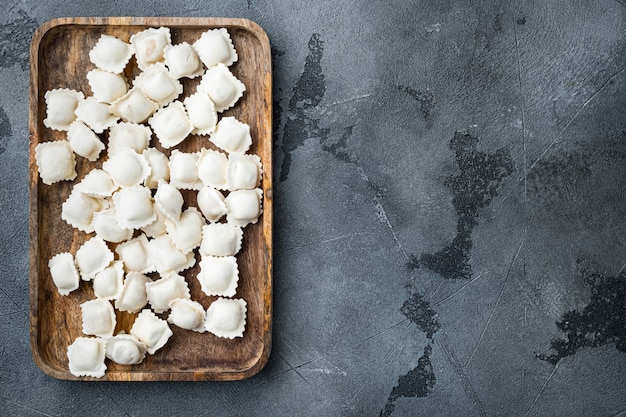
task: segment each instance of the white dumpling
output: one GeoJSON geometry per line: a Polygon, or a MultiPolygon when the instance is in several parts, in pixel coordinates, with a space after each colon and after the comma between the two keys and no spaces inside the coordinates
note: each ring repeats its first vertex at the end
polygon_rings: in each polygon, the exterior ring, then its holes
{"type": "Polygon", "coordinates": [[[219,189],[226,189],[227,185],[227,173],[228,159],[226,155],[220,152],[210,149],[202,148],[197,162],[198,178],[202,181],[203,185],[219,189]]]}
{"type": "Polygon", "coordinates": [[[192,133],[202,135],[206,135],[213,132],[217,123],[218,118],[214,103],[208,95],[204,93],[196,93],[184,99],[184,104],[191,122],[194,127],[192,133]]]}
{"type": "Polygon", "coordinates": [[[72,123],[76,120],[76,116],[75,111],[79,103],[85,98],[83,93],[70,89],[54,89],[46,92],[44,96],[46,104],[46,117],[43,121],[44,126],[56,130],[67,131],[72,123]]]}
{"type": "Polygon", "coordinates": [[[97,273],[102,271],[115,259],[113,254],[106,244],[104,240],[97,236],[95,236],[84,243],[77,251],[75,257],[75,261],[82,279],[89,282],[97,273]]]}
{"type": "Polygon", "coordinates": [[[112,361],[121,365],[133,365],[141,363],[145,358],[147,350],[146,345],[133,335],[121,333],[106,339],[106,357],[112,361]]]}
{"type": "Polygon", "coordinates": [[[121,227],[119,223],[115,208],[113,207],[94,213],[93,220],[93,227],[97,236],[108,242],[119,243],[127,240],[131,238],[133,233],[132,229],[121,227]]]}
{"type": "Polygon", "coordinates": [[[122,293],[124,273],[122,261],[114,261],[105,269],[95,275],[92,282],[93,286],[94,294],[97,298],[101,298],[107,300],[113,300],[118,298],[122,293]]]}
{"type": "Polygon", "coordinates": [[[158,237],[166,233],[165,223],[166,217],[161,211],[155,203],[154,209],[156,216],[155,221],[146,226],[143,226],[141,229],[142,233],[143,231],[147,237],[154,238],[158,237]]]}
{"type": "Polygon", "coordinates": [[[97,298],[97,299],[84,302],[80,305],[82,316],[82,333],[89,335],[93,335],[103,337],[112,336],[114,332],[116,324],[116,316],[112,304],[106,299],[97,298]]]}
{"type": "Polygon", "coordinates": [[[238,56],[229,33],[225,28],[218,28],[216,29],[211,29],[203,33],[197,41],[193,45],[203,63],[209,68],[220,63],[229,66],[238,60],[238,56]]]}
{"type": "Polygon", "coordinates": [[[94,97],[98,100],[105,103],[111,103],[123,96],[128,92],[128,85],[125,78],[122,75],[99,69],[93,69],[87,73],[86,77],[94,97]]]}
{"type": "Polygon", "coordinates": [[[188,253],[199,246],[202,240],[202,226],[205,226],[205,221],[199,211],[194,207],[190,207],[180,214],[179,221],[167,220],[165,222],[166,230],[176,248],[184,253],[188,253]]]}
{"type": "Polygon", "coordinates": [[[98,378],[104,376],[105,372],[107,368],[105,364],[105,348],[106,344],[105,339],[89,337],[77,337],[74,341],[68,348],[67,353],[69,364],[69,369],[71,374],[78,377],[85,376],[94,377],[98,378]]]}
{"type": "Polygon", "coordinates": [[[48,265],[52,279],[60,295],[67,295],[71,292],[79,288],[80,275],[79,274],[75,264],[73,255],[68,252],[57,254],[49,260],[48,265]]]}
{"type": "Polygon", "coordinates": [[[115,248],[115,252],[118,254],[120,260],[124,262],[124,270],[128,272],[132,271],[144,273],[154,272],[155,270],[154,262],[152,259],[149,248],[149,242],[145,234],[141,234],[136,237],[120,244],[115,248]]]}
{"type": "Polygon", "coordinates": [[[156,148],[148,148],[143,151],[143,155],[150,165],[151,171],[148,177],[144,182],[145,186],[152,189],[157,188],[160,181],[161,180],[168,182],[170,178],[169,169],[169,160],[167,156],[156,148]]]}
{"type": "Polygon", "coordinates": [[[116,209],[119,225],[125,228],[137,229],[150,224],[156,219],[156,214],[153,205],[152,197],[150,189],[142,186],[124,187],[114,193],[112,197],[116,209]]]}
{"type": "Polygon", "coordinates": [[[217,257],[213,256],[203,256],[199,264],[200,268],[200,272],[197,276],[198,281],[200,282],[202,291],[209,296],[218,296],[231,297],[235,295],[238,284],[239,276],[239,272],[236,258],[232,256],[217,257]]]}
{"type": "Polygon", "coordinates": [[[67,138],[73,151],[77,154],[91,161],[95,161],[98,159],[101,152],[105,147],[104,143],[100,139],[90,128],[80,121],[74,121],[68,130],[67,134],[67,138]]]}
{"type": "Polygon", "coordinates": [[[84,194],[78,190],[74,189],[62,205],[61,218],[73,227],[87,233],[91,233],[94,231],[93,224],[93,219],[94,213],[101,210],[102,206],[102,200],[94,198],[84,194]]]}
{"type": "Polygon", "coordinates": [[[253,190],[241,190],[231,191],[225,199],[226,207],[226,218],[228,223],[239,226],[244,227],[249,224],[253,224],[257,223],[258,219],[262,212],[262,205],[261,201],[262,197],[262,190],[258,188],[253,190]]]}
{"type": "Polygon", "coordinates": [[[111,104],[109,108],[111,113],[121,118],[124,122],[142,123],[146,121],[159,107],[157,103],[151,100],[138,88],[133,87],[126,94],[111,104]]]}
{"type": "Polygon", "coordinates": [[[247,305],[244,299],[226,299],[220,297],[211,304],[207,310],[206,314],[205,325],[206,330],[219,337],[232,339],[236,337],[242,337],[245,329],[246,321],[247,305]]]}
{"type": "Polygon", "coordinates": [[[184,201],[183,197],[178,188],[168,183],[161,181],[158,186],[154,198],[155,205],[161,213],[165,215],[165,217],[175,222],[179,221],[184,201]]]}
{"type": "Polygon", "coordinates": [[[195,256],[193,252],[185,253],[177,249],[169,236],[166,234],[150,240],[149,245],[150,254],[152,258],[157,271],[160,275],[164,276],[172,272],[179,272],[192,267],[195,263],[195,256]]]}
{"type": "Polygon", "coordinates": [[[233,256],[237,254],[241,248],[243,233],[241,227],[223,223],[214,223],[203,226],[203,237],[200,249],[201,256],[233,256]]]}
{"type": "Polygon", "coordinates": [[[127,147],[138,153],[143,153],[145,149],[147,149],[151,138],[152,132],[148,126],[130,122],[121,122],[111,126],[109,131],[107,152],[108,151],[109,157],[122,149],[127,147]]]}
{"type": "Polygon", "coordinates": [[[140,154],[129,148],[124,148],[111,155],[108,160],[103,163],[102,169],[109,173],[114,183],[120,187],[132,187],[143,183],[150,173],[150,166],[142,154],[140,154]]]}
{"type": "Polygon", "coordinates": [[[196,90],[208,94],[211,99],[214,103],[217,112],[222,112],[234,106],[237,101],[241,98],[246,90],[245,85],[236,77],[235,77],[225,65],[221,63],[208,69],[202,77],[201,81],[196,90]]]}
{"type": "Polygon", "coordinates": [[[252,143],[252,139],[250,133],[250,126],[240,121],[230,115],[229,117],[223,117],[218,123],[214,132],[210,136],[209,140],[218,147],[230,153],[236,153],[243,154],[248,151],[252,143]]]}
{"type": "Polygon", "coordinates": [[[193,128],[182,102],[175,100],[167,106],[158,110],[148,121],[154,132],[162,147],[168,149],[181,143],[191,132],[193,128]]]}
{"type": "Polygon", "coordinates": [[[186,42],[175,45],[167,46],[164,51],[165,63],[174,77],[178,79],[184,77],[191,78],[195,78],[203,73],[203,65],[196,52],[191,45],[186,42]]]}
{"type": "Polygon", "coordinates": [[[64,140],[59,141],[43,142],[38,144],[35,149],[35,156],[39,174],[43,183],[49,185],[60,181],[71,180],[75,179],[77,175],[75,168],[76,164],[74,153],[68,141],[64,140]]]}
{"type": "Polygon", "coordinates": [[[94,97],[88,97],[79,102],[75,110],[76,116],[96,133],[101,133],[116,123],[119,118],[110,112],[108,104],[100,102],[94,97]]]}
{"type": "Polygon", "coordinates": [[[167,46],[171,44],[171,36],[169,27],[161,27],[159,28],[149,28],[141,32],[134,34],[130,37],[131,44],[134,48],[138,66],[143,71],[155,63],[164,61],[164,51],[167,46]]]}
{"type": "Polygon", "coordinates": [[[137,87],[150,99],[154,101],[162,107],[166,105],[178,97],[182,93],[183,89],[181,82],[172,76],[163,63],[155,63],[149,67],[143,72],[138,75],[133,81],[133,85],[137,87]]]}
{"type": "Polygon", "coordinates": [[[170,311],[167,320],[170,323],[187,330],[195,331],[201,333],[205,331],[204,323],[206,312],[203,306],[199,302],[188,299],[179,298],[171,301],[169,305],[170,311]]]}
{"type": "Polygon", "coordinates": [[[102,34],[95,46],[89,51],[89,58],[91,62],[99,68],[117,74],[122,73],[133,54],[133,49],[131,45],[113,36],[102,34]]]}
{"type": "Polygon", "coordinates": [[[253,189],[259,186],[261,180],[262,170],[262,166],[261,161],[258,155],[248,154],[243,154],[231,153],[229,156],[227,172],[227,188],[230,190],[249,189],[253,189]]]}
{"type": "Polygon", "coordinates": [[[130,331],[130,334],[133,335],[146,345],[147,351],[150,354],[154,354],[158,349],[162,348],[173,334],[166,321],[157,317],[150,309],[143,309],[136,318],[130,331]]]}
{"type": "Polygon", "coordinates": [[[175,150],[171,152],[169,164],[170,178],[170,183],[174,186],[181,189],[188,189],[199,190],[202,188],[203,184],[199,177],[197,163],[199,159],[199,155],[197,152],[191,153],[186,153],[175,150]]]}
{"type": "Polygon", "coordinates": [[[93,219],[94,213],[101,210],[102,206],[102,200],[88,196],[75,189],[73,189],[69,196],[62,205],[61,216],[62,219],[71,226],[79,230],[87,233],[91,233],[94,231],[93,224],[93,219]]]}
{"type": "Polygon", "coordinates": [[[114,184],[108,172],[101,169],[92,169],[75,187],[75,189],[88,196],[98,198],[110,197],[119,187],[114,184]]]}
{"type": "Polygon", "coordinates": [[[197,201],[198,207],[204,216],[208,221],[213,223],[218,221],[223,216],[226,214],[226,207],[224,195],[216,189],[211,187],[205,187],[199,191],[197,195],[197,201]]]}
{"type": "Polygon", "coordinates": [[[147,276],[139,272],[130,272],[126,274],[121,293],[115,301],[115,308],[121,311],[132,312],[137,312],[147,305],[147,301],[146,284],[152,281],[147,276]]]}
{"type": "Polygon", "coordinates": [[[162,313],[169,310],[170,302],[175,299],[190,299],[190,291],[187,283],[183,277],[175,273],[170,274],[153,282],[146,283],[146,289],[149,303],[154,311],[157,313],[162,313]]]}

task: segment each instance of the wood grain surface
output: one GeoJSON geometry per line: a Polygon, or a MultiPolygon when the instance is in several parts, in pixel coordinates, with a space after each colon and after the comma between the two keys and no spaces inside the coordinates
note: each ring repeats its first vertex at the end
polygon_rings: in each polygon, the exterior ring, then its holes
{"type": "MultiPolygon", "coordinates": [[[[256,24],[246,19],[212,18],[175,18],[100,17],[96,18],[61,18],[44,23],[35,33],[31,45],[30,122],[30,312],[31,348],[35,362],[46,374],[63,379],[151,381],[162,380],[233,380],[247,378],[257,373],[266,364],[271,348],[272,285],[272,183],[271,56],[267,34],[256,24]],[[66,296],[59,295],[51,278],[47,264],[55,254],[67,251],[74,253],[91,235],[75,230],[61,219],[61,206],[75,185],[93,168],[100,168],[106,157],[106,150],[95,163],[77,156],[77,179],[49,185],[43,184],[39,178],[35,161],[35,147],[42,142],[65,139],[65,133],[45,128],[42,121],[46,117],[45,92],[55,88],[69,88],[83,91],[86,96],[92,95],[85,74],[94,67],[88,59],[88,53],[102,34],[114,35],[128,42],[131,35],[147,28],[165,26],[171,29],[173,43],[192,42],[209,28],[223,27],[228,29],[239,55],[238,61],[230,69],[246,86],[245,94],[235,107],[224,112],[221,116],[234,116],[250,125],[253,143],[249,152],[260,155],[263,165],[263,213],[258,223],[245,227],[242,251],[237,255],[240,277],[236,297],[243,297],[248,303],[247,324],[244,337],[231,340],[218,338],[208,332],[201,334],[171,326],[174,333],[165,347],[149,356],[140,365],[122,366],[107,360],[107,372],[104,378],[76,378],[68,372],[67,347],[76,338],[82,335],[80,304],[94,298],[91,282],[81,281],[79,289],[66,296]]],[[[216,297],[207,297],[200,289],[196,276],[199,270],[200,255],[196,251],[196,265],[183,273],[190,287],[192,298],[207,308],[216,297]]],[[[203,147],[214,148],[205,137],[192,135],[176,148],[184,152],[197,151],[203,147]]],[[[117,319],[116,332],[129,331],[136,314],[116,311],[117,319]]],[[[200,78],[182,79],[185,97],[194,92],[200,78]]],[[[139,72],[134,57],[123,74],[131,81],[139,72]]],[[[186,207],[196,205],[196,191],[183,191],[186,207]]],[[[151,145],[168,154],[153,137],[151,145]]],[[[106,145],[106,132],[101,137],[106,145]]]]}

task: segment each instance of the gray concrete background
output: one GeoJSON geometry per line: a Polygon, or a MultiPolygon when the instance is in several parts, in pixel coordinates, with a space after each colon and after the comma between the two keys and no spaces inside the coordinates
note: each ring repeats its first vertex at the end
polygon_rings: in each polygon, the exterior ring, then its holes
{"type": "Polygon", "coordinates": [[[3,1],[0,22],[0,141],[1,192],[0,357],[0,416],[97,416],[416,416],[626,416],[626,192],[626,4],[623,0],[522,2],[502,1],[234,1],[19,1],[3,1]],[[274,347],[267,368],[249,380],[227,383],[115,383],[58,381],[43,374],[32,362],[29,345],[28,300],[28,47],[36,26],[58,16],[243,16],[259,23],[269,35],[274,59],[275,171],[274,347]]]}

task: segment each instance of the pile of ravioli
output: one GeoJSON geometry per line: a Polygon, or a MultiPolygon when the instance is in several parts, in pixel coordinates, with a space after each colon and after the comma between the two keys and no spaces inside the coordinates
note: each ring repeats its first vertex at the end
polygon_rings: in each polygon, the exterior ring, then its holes
{"type": "Polygon", "coordinates": [[[228,68],[239,59],[229,33],[225,28],[207,30],[193,43],[173,44],[169,27],[147,29],[132,35],[129,42],[103,34],[88,54],[95,67],[86,74],[92,96],[64,87],[45,92],[46,117],[43,123],[48,128],[66,132],[66,139],[39,143],[34,151],[41,181],[47,185],[62,181],[75,181],[72,191],[62,206],[62,219],[74,228],[92,236],[74,252],[59,253],[49,260],[50,275],[59,293],[66,296],[83,285],[92,285],[95,298],[80,304],[83,336],[76,338],[67,350],[70,372],[76,376],[102,377],[106,370],[106,359],[122,365],[138,364],[164,346],[173,333],[169,325],[196,332],[209,332],[220,338],[242,337],[245,329],[247,306],[245,299],[236,298],[239,274],[236,256],[241,249],[244,227],[257,222],[262,212],[262,165],[259,156],[247,153],[252,143],[249,126],[233,117],[220,117],[220,113],[236,105],[245,91],[245,86],[228,68]],[[219,297],[206,308],[191,298],[188,282],[181,273],[197,263],[199,267],[198,280],[204,294],[219,297]],[[137,314],[129,333],[116,332],[116,310],[137,314]],[[192,154],[175,149],[191,136],[213,143],[192,154]],[[93,162],[94,168],[77,180],[76,157],[93,162]],[[199,85],[183,99],[183,78],[201,77],[199,85]],[[186,203],[180,190],[197,190],[197,207],[189,206],[183,210],[186,203]],[[133,56],[140,71],[131,82],[123,73],[133,56]],[[157,140],[163,152],[152,145],[157,140]]]}

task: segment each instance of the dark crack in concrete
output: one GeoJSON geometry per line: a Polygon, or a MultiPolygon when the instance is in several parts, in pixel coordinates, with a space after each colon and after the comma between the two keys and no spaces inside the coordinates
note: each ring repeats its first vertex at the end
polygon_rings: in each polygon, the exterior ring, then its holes
{"type": "Polygon", "coordinates": [[[586,261],[579,260],[579,273],[587,284],[591,286],[591,296],[589,304],[581,310],[572,310],[563,314],[560,321],[556,322],[556,326],[565,334],[562,338],[552,339],[551,348],[555,353],[547,354],[537,354],[538,358],[555,365],[563,358],[574,355],[581,349],[586,347],[590,348],[613,344],[618,351],[626,353],[626,294],[626,272],[621,272],[615,276],[608,276],[598,271],[586,261]]]}
{"type": "Polygon", "coordinates": [[[406,374],[400,377],[397,385],[393,388],[391,393],[384,408],[380,413],[380,417],[388,417],[394,412],[396,399],[404,397],[407,398],[415,397],[416,398],[429,396],[436,383],[435,373],[430,358],[432,351],[432,347],[428,344],[424,349],[423,355],[419,358],[417,366],[406,374]]]}
{"type": "Polygon", "coordinates": [[[9,120],[7,115],[3,107],[0,107],[0,155],[6,151],[6,143],[12,135],[12,127],[9,120]]]}
{"type": "Polygon", "coordinates": [[[515,169],[508,149],[502,148],[498,149],[493,153],[482,152],[477,149],[478,139],[467,133],[455,132],[454,136],[449,145],[450,149],[455,152],[456,161],[460,170],[458,174],[446,178],[444,185],[453,192],[453,205],[458,216],[456,235],[450,243],[435,253],[424,253],[419,258],[413,255],[405,265],[410,269],[424,267],[438,274],[445,279],[469,279],[473,276],[470,261],[470,253],[473,245],[472,238],[473,229],[478,225],[480,210],[488,206],[497,195],[503,179],[511,175],[515,169]]]}
{"type": "Polygon", "coordinates": [[[314,32],[308,43],[309,52],[305,63],[304,70],[293,89],[287,110],[286,120],[282,136],[282,143],[283,159],[280,170],[280,182],[288,179],[291,163],[291,153],[304,143],[306,139],[317,137],[322,141],[328,136],[330,129],[319,127],[319,120],[311,117],[307,114],[307,110],[317,107],[320,103],[326,91],[325,78],[321,64],[323,53],[323,42],[318,34],[314,32]]]}
{"type": "Polygon", "coordinates": [[[437,314],[431,307],[429,302],[419,293],[414,293],[411,297],[404,302],[401,311],[410,321],[417,325],[417,327],[425,333],[430,340],[433,336],[440,328],[440,324],[437,318],[437,314]]]}
{"type": "Polygon", "coordinates": [[[419,103],[419,111],[425,120],[430,120],[433,111],[435,107],[435,102],[434,95],[429,90],[419,91],[409,86],[399,85],[398,89],[406,93],[419,103]]]}

